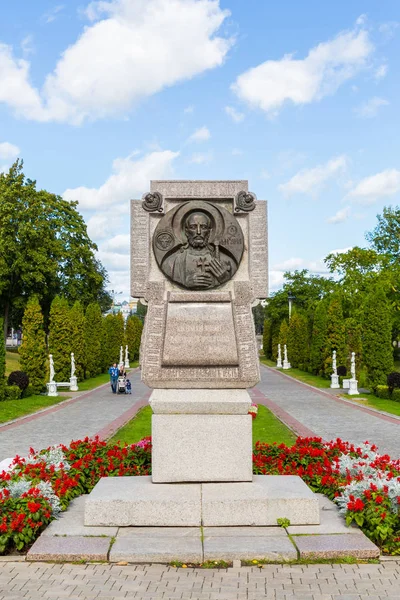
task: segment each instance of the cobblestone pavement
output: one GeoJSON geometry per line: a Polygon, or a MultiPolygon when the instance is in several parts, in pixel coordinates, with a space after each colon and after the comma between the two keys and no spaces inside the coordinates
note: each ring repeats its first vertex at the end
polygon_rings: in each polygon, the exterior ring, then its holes
{"type": "Polygon", "coordinates": [[[23,456],[27,454],[31,446],[38,450],[50,445],[62,443],[68,444],[72,439],[79,439],[87,435],[92,436],[99,432],[111,422],[119,418],[126,411],[149,393],[149,389],[140,381],[140,374],[138,370],[131,373],[129,377],[132,384],[132,395],[117,394],[113,395],[108,384],[83,395],[72,402],[61,405],[37,415],[32,415],[14,424],[0,426],[0,460],[13,457],[18,454],[23,456]]]}
{"type": "Polygon", "coordinates": [[[133,565],[123,566],[100,564],[72,565],[28,563],[0,563],[0,600],[68,600],[115,600],[126,598],[153,600],[188,600],[259,600],[263,598],[271,600],[398,600],[400,596],[400,562],[352,565],[339,564],[289,565],[267,565],[263,568],[247,567],[208,570],[191,568],[183,569],[159,565],[137,566],[133,565]]]}
{"type": "Polygon", "coordinates": [[[400,458],[400,445],[399,441],[400,429],[400,420],[391,422],[378,414],[369,413],[356,406],[341,401],[330,394],[320,392],[308,386],[303,385],[291,378],[283,375],[273,369],[261,366],[261,380],[255,389],[260,391],[269,399],[317,435],[327,440],[338,438],[359,444],[367,440],[377,444],[380,452],[389,454],[394,458],[400,458]]]}

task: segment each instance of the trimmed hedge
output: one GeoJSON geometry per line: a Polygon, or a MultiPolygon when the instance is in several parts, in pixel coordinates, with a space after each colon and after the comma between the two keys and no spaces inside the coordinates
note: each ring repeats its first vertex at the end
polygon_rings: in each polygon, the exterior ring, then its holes
{"type": "Polygon", "coordinates": [[[5,400],[18,400],[21,398],[22,394],[22,390],[16,385],[9,385],[5,387],[5,392],[4,397],[5,395],[5,400]]]}
{"type": "Polygon", "coordinates": [[[384,399],[390,399],[391,397],[389,387],[386,385],[377,385],[376,388],[376,392],[375,392],[378,397],[384,399]]]}
{"type": "Polygon", "coordinates": [[[393,401],[400,402],[400,389],[394,389],[392,393],[391,398],[393,401]]]}

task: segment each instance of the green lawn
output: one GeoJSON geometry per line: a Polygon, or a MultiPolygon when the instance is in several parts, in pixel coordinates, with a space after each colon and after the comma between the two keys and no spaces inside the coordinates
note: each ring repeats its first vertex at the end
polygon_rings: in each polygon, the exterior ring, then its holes
{"type": "Polygon", "coordinates": [[[17,353],[6,351],[6,369],[5,374],[8,375],[13,371],[21,369],[20,368],[20,358],[18,353],[17,353]]]}
{"type": "Polygon", "coordinates": [[[356,403],[364,406],[373,408],[384,411],[393,415],[400,416],[400,403],[389,399],[385,399],[379,398],[373,394],[366,395],[352,396],[342,395],[347,400],[353,401],[356,403]]]}
{"type": "MultiPolygon", "coordinates": [[[[283,373],[292,377],[304,383],[320,388],[330,388],[330,380],[309,373],[296,368],[292,368],[287,370],[283,371],[283,373]]],[[[276,363],[260,355],[260,362],[266,365],[271,367],[275,367],[276,363]]]]}
{"type": "Polygon", "coordinates": [[[8,400],[0,402],[0,423],[3,423],[37,411],[59,403],[66,400],[66,396],[51,397],[38,395],[34,395],[29,397],[18,400],[8,400]]]}
{"type": "MultiPolygon", "coordinates": [[[[267,443],[284,443],[288,445],[292,445],[296,439],[295,435],[264,406],[259,406],[258,415],[253,421],[253,443],[260,441],[267,443]]],[[[115,443],[119,442],[131,444],[151,435],[151,419],[152,411],[149,406],[143,408],[138,412],[137,416],[120,429],[109,441],[109,443],[115,443]]]]}
{"type": "Polygon", "coordinates": [[[118,442],[131,444],[139,441],[145,437],[151,436],[151,420],[152,410],[150,406],[146,406],[138,411],[137,415],[117,432],[113,437],[109,439],[109,443],[113,444],[118,442]]]}

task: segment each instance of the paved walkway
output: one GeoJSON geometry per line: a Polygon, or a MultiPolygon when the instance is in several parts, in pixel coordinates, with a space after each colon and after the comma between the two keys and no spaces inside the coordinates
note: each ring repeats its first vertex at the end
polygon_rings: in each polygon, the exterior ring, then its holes
{"type": "Polygon", "coordinates": [[[30,415],[12,424],[0,426],[0,461],[6,458],[14,457],[17,453],[21,456],[26,456],[31,446],[38,450],[52,445],[61,443],[68,444],[71,440],[99,434],[105,438],[111,423],[116,428],[119,420],[125,422],[129,417],[130,412],[134,415],[139,406],[147,402],[150,391],[140,380],[140,372],[136,370],[129,375],[132,385],[132,395],[117,394],[113,395],[109,383],[81,395],[68,402],[52,407],[39,414],[30,415]]]}
{"type": "Polygon", "coordinates": [[[315,434],[326,440],[339,438],[358,444],[367,440],[377,445],[381,454],[388,453],[394,458],[400,458],[400,419],[373,412],[362,406],[351,404],[327,392],[317,390],[311,386],[305,385],[273,369],[261,366],[261,381],[251,393],[255,400],[262,403],[265,398],[274,402],[270,407],[274,410],[274,405],[285,412],[283,420],[288,416],[303,425],[303,431],[298,431],[303,435],[315,434]]]}
{"type": "Polygon", "coordinates": [[[247,567],[224,569],[180,569],[159,565],[141,566],[137,565],[117,566],[103,564],[71,565],[28,563],[0,563],[0,600],[62,600],[116,600],[127,598],[138,600],[189,600],[291,600],[400,600],[400,562],[383,564],[337,565],[320,564],[310,565],[267,565],[263,568],[247,567]]]}

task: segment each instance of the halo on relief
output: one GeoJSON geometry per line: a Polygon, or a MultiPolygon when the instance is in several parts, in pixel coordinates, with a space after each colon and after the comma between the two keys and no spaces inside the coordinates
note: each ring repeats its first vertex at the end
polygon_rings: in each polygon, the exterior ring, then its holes
{"type": "Polygon", "coordinates": [[[224,219],[218,208],[208,203],[201,201],[192,201],[184,204],[177,209],[172,219],[172,228],[175,230],[177,237],[179,236],[181,243],[185,244],[187,240],[185,232],[185,223],[190,214],[198,212],[206,214],[210,219],[212,227],[209,240],[210,243],[218,243],[224,232],[224,219]],[[175,222],[179,223],[179,227],[174,228],[175,222]]]}

